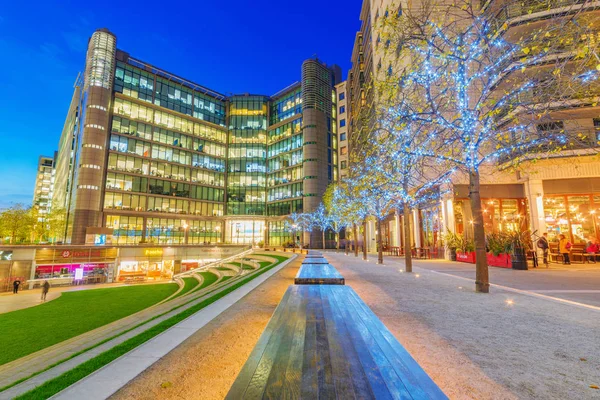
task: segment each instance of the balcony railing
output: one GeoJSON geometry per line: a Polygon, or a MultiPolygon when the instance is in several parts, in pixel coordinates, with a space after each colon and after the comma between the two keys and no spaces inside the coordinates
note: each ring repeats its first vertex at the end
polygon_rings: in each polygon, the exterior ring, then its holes
{"type": "Polygon", "coordinates": [[[587,0],[534,0],[514,1],[490,0],[481,0],[481,7],[485,7],[487,2],[487,8],[491,7],[493,3],[505,3],[494,17],[494,24],[498,29],[506,22],[514,18],[529,15],[533,18],[533,14],[551,10],[559,8],[573,6],[587,3],[594,8],[599,8],[598,4],[594,5],[595,1],[587,0]]]}
{"type": "MultiPolygon", "coordinates": [[[[578,129],[532,132],[528,141],[532,142],[532,144],[523,146],[511,153],[506,154],[498,158],[499,163],[502,164],[512,160],[518,157],[533,158],[542,154],[559,154],[564,151],[592,149],[600,147],[599,143],[600,139],[600,129],[585,128],[583,129],[578,129]],[[537,139],[540,142],[533,144],[537,139]]],[[[521,139],[516,137],[512,140],[516,143],[521,139]]]]}

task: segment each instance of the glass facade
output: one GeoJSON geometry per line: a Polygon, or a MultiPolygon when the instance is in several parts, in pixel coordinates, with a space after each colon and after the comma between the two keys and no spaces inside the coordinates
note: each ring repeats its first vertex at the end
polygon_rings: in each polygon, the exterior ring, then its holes
{"type": "Polygon", "coordinates": [[[551,195],[545,196],[543,201],[546,227],[550,241],[557,241],[560,234],[564,234],[571,243],[576,244],[586,244],[589,242],[596,242],[600,241],[600,193],[591,193],[587,194],[561,195],[551,195]]]}
{"type": "Polygon", "coordinates": [[[229,110],[229,138],[228,161],[227,194],[227,215],[265,215],[267,156],[267,119],[268,99],[263,96],[235,96],[230,99],[229,110]]]}
{"type": "MultiPolygon", "coordinates": [[[[241,243],[268,241],[267,231],[273,230],[274,245],[290,239],[283,218],[293,212],[303,212],[305,191],[304,158],[303,109],[307,93],[323,99],[316,108],[326,116],[327,127],[319,125],[319,143],[327,146],[327,159],[319,160],[330,181],[337,177],[336,92],[331,92],[333,71],[319,63],[320,86],[293,84],[272,97],[259,95],[237,95],[227,97],[133,58],[116,48],[116,39],[110,34],[112,42],[102,43],[115,48],[85,66],[94,69],[82,83],[101,86],[112,91],[112,98],[104,104],[89,103],[93,113],[107,112],[101,116],[107,120],[100,125],[96,120],[85,122],[87,128],[103,130],[106,137],[99,143],[85,143],[85,150],[94,155],[94,161],[79,162],[69,182],[70,186],[99,191],[95,199],[98,209],[90,210],[90,220],[97,219],[97,224],[113,229],[114,244],[154,243],[159,244],[186,244],[224,242],[241,243]],[[102,171],[102,180],[96,184],[77,185],[77,173],[82,167],[102,171]],[[333,103],[330,109],[329,95],[333,103]]],[[[80,119],[85,120],[88,100],[84,89],[80,102],[83,106],[80,119]]],[[[78,158],[82,147],[75,139],[71,151],[78,158]]],[[[74,196],[69,196],[68,210],[76,210],[74,196]]],[[[310,200],[318,199],[318,193],[313,190],[310,200]]],[[[83,224],[73,223],[80,232],[83,224]]],[[[97,39],[106,34],[95,34],[97,39]]]]}

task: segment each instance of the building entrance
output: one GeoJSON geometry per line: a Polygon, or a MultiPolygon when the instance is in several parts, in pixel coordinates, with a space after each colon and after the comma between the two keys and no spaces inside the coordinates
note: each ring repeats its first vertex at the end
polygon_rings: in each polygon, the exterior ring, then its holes
{"type": "Polygon", "coordinates": [[[226,241],[233,244],[251,244],[255,245],[264,240],[264,235],[265,223],[261,220],[232,220],[227,222],[227,234],[226,241]]]}

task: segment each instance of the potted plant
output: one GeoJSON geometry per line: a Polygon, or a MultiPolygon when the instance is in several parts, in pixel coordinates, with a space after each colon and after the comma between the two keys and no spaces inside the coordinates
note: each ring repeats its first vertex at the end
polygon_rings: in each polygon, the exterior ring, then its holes
{"type": "Polygon", "coordinates": [[[522,270],[527,270],[528,268],[526,255],[531,249],[530,230],[526,230],[524,231],[514,231],[507,234],[508,240],[510,245],[511,253],[511,265],[513,269],[522,270]]]}
{"type": "Polygon", "coordinates": [[[460,237],[456,234],[450,231],[450,230],[446,230],[448,231],[443,235],[443,242],[444,240],[446,246],[450,252],[450,257],[451,261],[456,261],[457,254],[457,250],[460,246],[460,237]]]}
{"type": "Polygon", "coordinates": [[[461,262],[474,263],[476,262],[475,255],[475,245],[473,240],[465,238],[463,235],[458,236],[459,240],[459,245],[457,249],[456,256],[456,260],[461,262]]]}
{"type": "Polygon", "coordinates": [[[487,250],[488,248],[487,259],[488,266],[493,266],[507,268],[511,268],[511,259],[510,255],[511,249],[511,243],[507,234],[502,232],[492,233],[486,235],[487,250]]]}

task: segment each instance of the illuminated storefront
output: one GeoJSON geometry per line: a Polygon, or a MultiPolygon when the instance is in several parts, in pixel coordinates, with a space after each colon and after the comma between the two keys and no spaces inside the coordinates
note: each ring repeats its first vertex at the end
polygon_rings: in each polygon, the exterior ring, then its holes
{"type": "Polygon", "coordinates": [[[558,240],[558,235],[563,234],[574,244],[584,244],[590,241],[594,242],[600,239],[599,221],[600,207],[600,193],[591,194],[563,195],[546,195],[543,200],[544,218],[548,235],[550,240],[558,240]]]}
{"type": "Polygon", "coordinates": [[[39,249],[35,251],[35,263],[29,283],[35,285],[47,280],[53,285],[70,284],[82,284],[109,283],[114,280],[114,271],[117,255],[117,249],[113,248],[62,248],[58,249],[39,249]]]}

